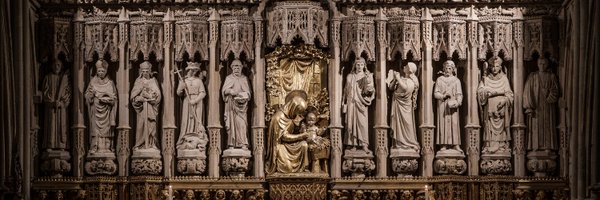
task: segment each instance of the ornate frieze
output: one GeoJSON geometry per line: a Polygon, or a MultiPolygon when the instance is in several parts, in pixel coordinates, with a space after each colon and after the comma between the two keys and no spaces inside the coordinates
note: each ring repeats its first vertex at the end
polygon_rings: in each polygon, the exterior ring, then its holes
{"type": "Polygon", "coordinates": [[[130,38],[129,43],[130,46],[129,51],[131,55],[130,60],[137,60],[140,53],[142,54],[144,60],[148,60],[151,53],[155,54],[157,60],[163,60],[163,52],[164,28],[161,13],[154,11],[144,11],[142,10],[138,12],[131,12],[130,38]]]}
{"type": "Polygon", "coordinates": [[[479,40],[478,57],[480,59],[487,59],[487,53],[492,52],[494,56],[498,56],[502,50],[505,60],[512,60],[513,50],[513,33],[512,18],[514,11],[505,9],[501,7],[493,8],[484,7],[480,9],[478,15],[479,20],[478,27],[479,40]]]}
{"type": "Polygon", "coordinates": [[[222,17],[221,26],[221,42],[220,47],[221,51],[220,60],[227,60],[229,54],[232,53],[235,59],[239,59],[242,53],[246,54],[246,59],[250,60],[254,60],[254,23],[253,18],[247,15],[238,15],[226,16],[222,17]]]}
{"type": "Polygon", "coordinates": [[[375,16],[358,16],[347,17],[342,20],[342,31],[341,40],[342,52],[341,50],[343,60],[348,60],[350,55],[353,53],[357,58],[361,56],[361,54],[365,53],[369,61],[375,61],[375,16]]]}
{"type": "Polygon", "coordinates": [[[388,60],[392,60],[396,54],[400,54],[402,60],[407,59],[407,56],[410,51],[413,55],[414,60],[421,60],[421,33],[420,35],[421,28],[420,23],[421,9],[417,9],[412,6],[410,9],[394,8],[387,10],[386,16],[387,16],[389,20],[387,26],[387,40],[389,43],[388,60]]]}
{"type": "Polygon", "coordinates": [[[291,44],[296,37],[301,38],[305,44],[315,44],[315,40],[319,41],[321,47],[328,47],[327,25],[328,21],[328,12],[322,8],[318,2],[302,1],[286,1],[282,2],[275,2],[275,7],[267,14],[268,20],[267,46],[273,47],[277,45],[277,40],[280,39],[282,44],[291,44]]]}
{"type": "Polygon", "coordinates": [[[441,53],[445,52],[449,58],[456,52],[460,59],[467,59],[467,40],[466,17],[468,12],[464,9],[460,10],[452,9],[446,9],[444,10],[430,10],[433,17],[433,36],[432,40],[433,50],[433,59],[437,61],[440,57],[441,53]]]}
{"type": "Polygon", "coordinates": [[[209,32],[205,30],[209,30],[208,19],[210,12],[198,9],[194,11],[181,11],[175,12],[175,16],[176,20],[175,25],[175,61],[182,61],[185,53],[187,53],[191,60],[197,52],[202,60],[208,60],[208,48],[209,32]]]}
{"type": "Polygon", "coordinates": [[[85,43],[85,60],[89,62],[93,62],[94,53],[98,53],[98,59],[103,59],[107,53],[110,57],[111,61],[119,61],[119,53],[118,48],[120,44],[118,18],[119,12],[110,10],[104,11],[97,8],[94,8],[93,12],[89,13],[85,20],[85,43]]]}

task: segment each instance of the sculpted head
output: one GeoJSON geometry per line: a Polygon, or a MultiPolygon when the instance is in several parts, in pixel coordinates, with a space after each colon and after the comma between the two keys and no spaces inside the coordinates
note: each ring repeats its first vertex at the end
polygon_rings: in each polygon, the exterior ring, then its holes
{"type": "Polygon", "coordinates": [[[189,62],[186,64],[188,64],[186,68],[185,69],[187,73],[187,77],[196,76],[198,73],[200,69],[200,63],[194,62],[189,62]]]}
{"type": "Polygon", "coordinates": [[[412,62],[408,62],[407,65],[404,66],[403,71],[404,72],[406,76],[408,76],[412,74],[416,73],[417,69],[417,68],[416,64],[412,62]]]}
{"type": "Polygon", "coordinates": [[[491,58],[488,61],[489,67],[488,65],[490,72],[494,75],[495,75],[501,72],[502,66],[502,62],[503,62],[502,58],[498,57],[499,56],[495,56],[491,58]]]}
{"type": "Polygon", "coordinates": [[[230,66],[234,75],[236,76],[240,76],[242,71],[243,66],[241,61],[236,59],[237,60],[232,61],[231,65],[230,66]]]}
{"type": "Polygon", "coordinates": [[[537,65],[539,69],[539,71],[543,71],[542,72],[547,70],[548,68],[548,60],[546,58],[540,57],[537,61],[537,65]]]}
{"type": "Polygon", "coordinates": [[[95,63],[96,69],[96,76],[97,76],[102,79],[106,77],[106,75],[108,67],[108,62],[104,60],[100,59],[95,63]]]}
{"type": "Polygon", "coordinates": [[[285,99],[285,104],[283,108],[283,111],[286,116],[291,119],[295,119],[298,115],[302,115],[308,107],[307,96],[306,92],[305,92],[301,90],[294,90],[287,95],[285,99]]]}
{"type": "Polygon", "coordinates": [[[151,76],[151,70],[152,64],[150,62],[146,61],[140,64],[140,77],[142,77],[146,79],[149,79],[151,76]]]}
{"type": "Polygon", "coordinates": [[[355,60],[354,65],[354,70],[352,71],[357,72],[363,72],[365,67],[366,63],[365,59],[361,57],[359,57],[359,58],[355,60]]]}
{"type": "Polygon", "coordinates": [[[314,111],[310,111],[312,112],[308,112],[308,114],[306,116],[306,123],[310,126],[314,125],[315,123],[316,125],[317,117],[314,111]]]}
{"type": "Polygon", "coordinates": [[[60,74],[63,68],[63,64],[61,60],[57,59],[54,63],[52,69],[55,74],[60,74]]]}
{"type": "Polygon", "coordinates": [[[451,60],[446,60],[448,61],[444,62],[443,67],[444,76],[449,76],[456,75],[456,68],[455,63],[451,60]]]}

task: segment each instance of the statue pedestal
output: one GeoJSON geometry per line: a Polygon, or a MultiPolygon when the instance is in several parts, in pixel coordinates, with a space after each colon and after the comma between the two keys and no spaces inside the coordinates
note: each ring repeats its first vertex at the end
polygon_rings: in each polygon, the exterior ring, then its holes
{"type": "Polygon", "coordinates": [[[41,166],[41,169],[47,173],[51,176],[58,177],[62,177],[62,174],[69,172],[71,169],[71,164],[67,161],[69,161],[71,157],[68,151],[62,150],[56,150],[48,149],[42,153],[41,157],[44,161],[41,166]]]}
{"type": "Polygon", "coordinates": [[[187,149],[183,150],[177,150],[177,171],[182,174],[188,175],[192,174],[193,175],[198,175],[204,173],[206,169],[206,155],[205,151],[202,151],[198,149],[187,149]]]}
{"type": "Polygon", "coordinates": [[[465,156],[463,152],[455,149],[447,149],[438,151],[435,157],[436,159],[434,163],[434,171],[439,174],[449,175],[447,174],[459,175],[465,173],[467,169],[467,165],[464,160],[465,156]]]}
{"type": "Polygon", "coordinates": [[[162,164],[160,152],[158,149],[154,149],[150,148],[151,149],[135,149],[131,157],[132,159],[131,163],[132,173],[136,175],[159,175],[162,170],[162,164]]]}
{"type": "Polygon", "coordinates": [[[289,174],[281,175],[280,177],[276,175],[267,177],[267,181],[269,185],[269,193],[270,199],[302,199],[323,200],[327,198],[327,185],[330,179],[320,174],[298,173],[289,174]]]}
{"type": "Polygon", "coordinates": [[[480,165],[481,171],[483,174],[492,175],[503,175],[508,174],[511,170],[512,166],[511,162],[511,158],[510,151],[505,151],[507,152],[498,152],[491,154],[484,154],[481,156],[481,160],[482,160],[480,165]]]}
{"type": "Polygon", "coordinates": [[[115,163],[116,156],[114,152],[110,152],[94,153],[89,152],[86,157],[85,170],[87,174],[94,175],[113,175],[117,171],[117,167],[115,163]]]}
{"type": "Polygon", "coordinates": [[[417,160],[420,156],[418,152],[412,149],[407,149],[393,148],[390,152],[390,157],[392,161],[392,168],[393,172],[402,177],[412,177],[414,173],[418,168],[418,162],[417,160]]]}
{"type": "Polygon", "coordinates": [[[352,173],[352,177],[364,177],[368,174],[375,169],[375,164],[373,160],[374,156],[373,156],[372,152],[361,149],[346,149],[344,152],[344,160],[342,166],[344,173],[352,173]]]}
{"type": "Polygon", "coordinates": [[[535,177],[543,177],[547,176],[547,173],[551,173],[555,171],[557,166],[556,160],[557,156],[556,153],[553,152],[549,150],[547,151],[541,151],[537,150],[539,151],[532,151],[527,154],[528,161],[527,164],[527,168],[528,170],[534,172],[535,177]]]}
{"type": "Polygon", "coordinates": [[[247,149],[229,148],[223,152],[223,158],[222,165],[223,169],[229,176],[233,176],[244,177],[249,168],[249,161],[251,157],[251,152],[247,149]]]}

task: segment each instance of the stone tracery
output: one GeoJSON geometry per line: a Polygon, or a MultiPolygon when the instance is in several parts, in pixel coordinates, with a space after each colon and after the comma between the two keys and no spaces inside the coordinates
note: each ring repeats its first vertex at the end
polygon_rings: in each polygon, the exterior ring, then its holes
{"type": "MultiPolygon", "coordinates": [[[[471,7],[431,8],[424,4],[409,7],[401,5],[375,9],[361,7],[361,2],[338,2],[343,9],[339,16],[331,16],[328,10],[335,9],[316,2],[275,2],[263,13],[252,13],[258,2],[219,2],[215,4],[232,5],[236,3],[247,7],[188,9],[167,5],[155,10],[120,8],[108,3],[109,9],[79,10],[75,21],[54,21],[53,30],[56,38],[51,48],[56,57],[60,51],[69,57],[80,57],[87,62],[110,58],[111,67],[118,65],[115,80],[119,93],[117,134],[114,138],[119,167],[106,175],[117,172],[125,178],[129,173],[184,177],[191,174],[213,177],[245,174],[248,188],[247,196],[261,196],[263,180],[253,180],[252,176],[264,178],[264,174],[251,170],[252,166],[264,166],[266,162],[254,158],[271,149],[264,144],[269,129],[264,124],[277,110],[276,104],[283,104],[285,95],[294,89],[304,89],[312,100],[319,99],[322,104],[319,111],[328,118],[328,137],[331,143],[324,170],[328,177],[340,178],[335,174],[346,171],[357,176],[371,175],[367,171],[377,169],[376,176],[385,180],[387,171],[410,171],[410,175],[429,177],[437,173],[454,170],[456,175],[468,170],[469,175],[479,175],[482,145],[479,141],[484,133],[478,127],[484,125],[483,116],[479,116],[473,88],[477,88],[479,76],[477,72],[482,66],[482,60],[501,55],[509,62],[506,66],[510,72],[511,85],[516,85],[515,94],[522,90],[523,83],[516,80],[526,76],[522,59],[532,59],[533,52],[556,54],[555,48],[550,41],[556,28],[554,19],[537,15],[530,18],[518,5],[513,7],[489,7],[485,4],[472,3],[471,7]],[[372,156],[363,163],[349,159],[333,159],[345,155],[348,123],[341,123],[343,115],[334,114],[342,104],[342,92],[347,73],[342,67],[353,57],[364,56],[373,72],[374,92],[374,106],[366,111],[372,116],[388,112],[388,100],[392,95],[385,91],[386,67],[392,69],[398,67],[385,64],[415,62],[420,85],[415,124],[418,141],[417,155],[407,161],[388,155],[393,143],[388,144],[388,118],[377,118],[365,121],[372,142],[365,147],[374,151],[372,156]],[[463,85],[465,111],[459,114],[466,119],[459,132],[464,142],[459,147],[466,151],[468,168],[462,158],[446,162],[444,170],[433,170],[433,157],[439,148],[434,146],[436,127],[433,106],[433,62],[442,59],[443,52],[450,57],[456,53],[465,70],[464,76],[458,77],[463,85]],[[207,96],[205,100],[207,116],[204,121],[207,146],[199,162],[181,163],[181,151],[174,151],[181,128],[180,110],[174,106],[179,99],[175,97],[175,74],[171,73],[177,64],[195,59],[208,64],[205,82],[207,96]],[[139,127],[129,121],[131,108],[126,102],[130,94],[123,93],[135,84],[130,77],[134,64],[151,60],[158,63],[157,80],[165,98],[158,112],[163,115],[160,121],[157,147],[161,154],[152,161],[138,161],[129,155],[129,149],[136,151],[128,133],[139,127]],[[227,70],[230,56],[247,64],[248,77],[253,96],[248,103],[247,127],[248,145],[253,152],[243,159],[227,160],[221,140],[226,141],[227,132],[222,125],[224,101],[220,94],[222,83],[225,79],[221,72],[227,70]],[[318,58],[319,70],[305,74],[317,74],[320,88],[303,87],[286,87],[279,81],[290,81],[281,77],[282,58],[287,56],[302,59],[318,58]],[[292,48],[298,41],[308,46],[298,52],[279,49],[292,48]],[[171,164],[169,155],[177,155],[177,165],[171,164]],[[77,47],[77,39],[82,43],[81,52],[70,47],[77,47]],[[76,37],[73,43],[69,37],[72,33],[76,37]],[[260,19],[260,15],[268,16],[264,22],[260,19]],[[71,33],[67,27],[75,27],[75,32],[71,33]],[[261,88],[263,93],[254,93],[261,88]],[[385,164],[390,159],[390,167],[385,164]],[[189,60],[184,59],[186,53],[189,60]]],[[[484,162],[500,172],[514,171],[521,177],[518,167],[525,164],[525,157],[510,156],[505,159],[484,162]]],[[[524,121],[518,117],[520,110],[515,108],[513,120],[509,122],[514,136],[508,147],[516,152],[524,141],[524,121]]],[[[350,195],[395,196],[397,191],[370,190],[365,193],[354,191],[350,195]]],[[[305,77],[304,68],[299,68],[293,73],[299,77],[290,79],[294,83],[314,79],[305,77]]],[[[159,184],[175,184],[178,191],[194,192],[192,187],[169,180],[159,184]]],[[[352,183],[341,183],[332,187],[333,191],[352,190],[352,183]]],[[[76,69],[74,84],[88,83],[82,72],[76,69]]],[[[283,185],[273,186],[279,190],[291,191],[302,185],[283,185]]],[[[221,191],[235,196],[243,194],[224,185],[221,191]]],[[[84,143],[73,141],[74,149],[86,148],[84,143]]],[[[209,182],[213,180],[191,179],[179,182],[209,182]]],[[[399,195],[421,195],[407,189],[399,195]]],[[[290,183],[277,179],[268,179],[268,183],[290,183]]],[[[82,129],[87,136],[90,127],[82,129]]],[[[95,5],[100,2],[80,2],[95,5]]],[[[55,19],[65,19],[59,13],[55,19]]],[[[90,66],[74,64],[84,69],[90,66]]],[[[438,189],[450,188],[440,184],[438,189]]],[[[70,175],[65,170],[58,174],[70,175]]]]}

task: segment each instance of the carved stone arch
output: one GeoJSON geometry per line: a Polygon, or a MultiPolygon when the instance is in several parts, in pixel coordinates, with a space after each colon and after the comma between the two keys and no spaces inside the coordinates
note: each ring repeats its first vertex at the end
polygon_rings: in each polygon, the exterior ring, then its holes
{"type": "Polygon", "coordinates": [[[466,16],[460,16],[448,14],[443,15],[434,17],[433,28],[433,59],[437,61],[439,60],[442,51],[449,52],[458,52],[459,58],[463,60],[467,58],[467,35],[466,16]]]}
{"type": "Polygon", "coordinates": [[[220,45],[221,52],[220,59],[225,60],[228,58],[229,54],[233,54],[235,59],[239,59],[242,53],[246,54],[246,60],[254,60],[254,24],[253,20],[250,16],[244,15],[240,15],[238,16],[229,16],[223,17],[223,20],[221,22],[221,47],[220,45]]]}
{"type": "Polygon", "coordinates": [[[420,35],[421,28],[419,19],[417,15],[411,16],[390,17],[387,27],[387,35],[389,43],[388,60],[393,59],[396,53],[400,53],[402,59],[407,59],[408,52],[412,52],[415,60],[421,60],[421,33],[420,35]]]}
{"type": "Polygon", "coordinates": [[[343,20],[342,25],[342,60],[348,60],[351,53],[358,55],[365,53],[368,61],[375,61],[375,16],[356,16],[354,17],[348,17],[343,20]]]}
{"type": "Polygon", "coordinates": [[[197,16],[187,16],[188,13],[183,12],[181,13],[176,13],[176,15],[183,15],[181,16],[176,16],[175,29],[175,61],[182,61],[184,54],[187,53],[191,57],[198,53],[202,60],[208,60],[208,55],[209,32],[205,31],[209,29],[208,18],[208,12],[200,11],[197,16]]]}
{"type": "MultiPolygon", "coordinates": [[[[144,60],[148,60],[151,53],[155,53],[157,61],[162,61],[163,59],[164,28],[162,18],[158,16],[153,15],[153,13],[144,11],[140,11],[137,16],[131,17],[130,33],[129,42],[129,51],[131,55],[136,55],[141,52],[144,60]]],[[[130,59],[134,61],[137,60],[137,56],[131,56],[130,59]]]]}
{"type": "Polygon", "coordinates": [[[326,10],[322,8],[320,2],[304,1],[284,1],[282,2],[275,2],[274,5],[275,5],[267,15],[268,23],[267,41],[267,45],[271,47],[275,47],[279,38],[284,46],[285,45],[291,44],[295,37],[301,38],[304,43],[312,46],[317,38],[320,42],[320,47],[328,47],[328,24],[329,14],[326,10]]]}

